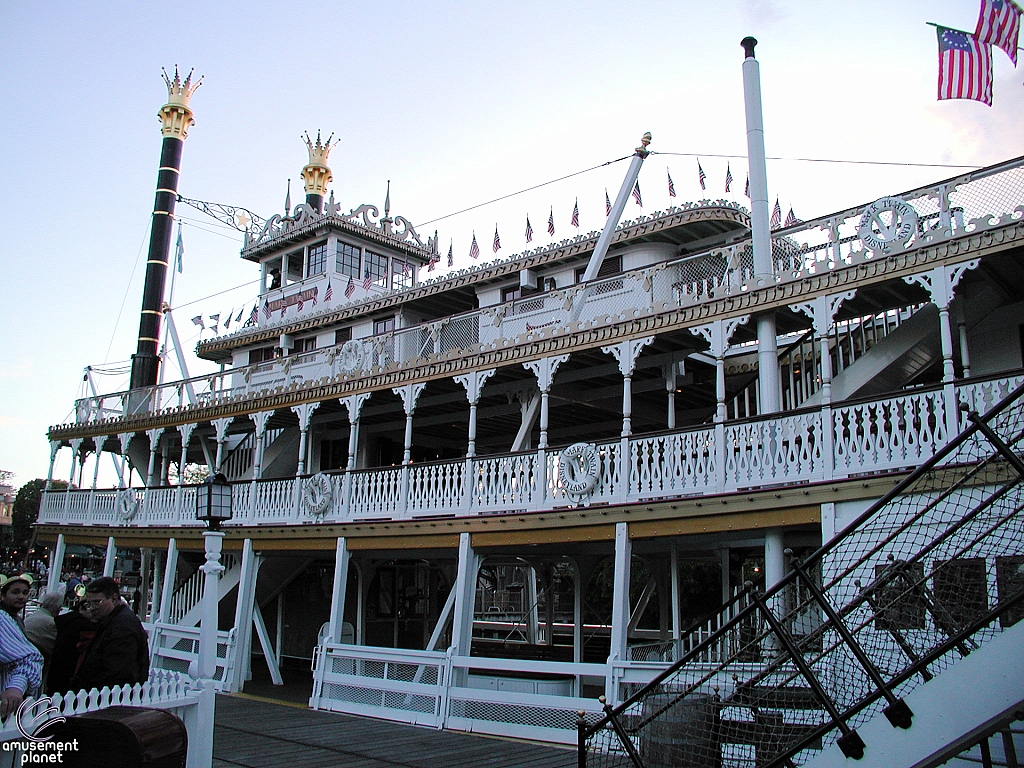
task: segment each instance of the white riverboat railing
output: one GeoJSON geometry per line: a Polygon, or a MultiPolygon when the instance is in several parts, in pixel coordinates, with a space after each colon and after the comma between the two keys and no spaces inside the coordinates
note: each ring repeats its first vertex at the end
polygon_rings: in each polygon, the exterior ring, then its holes
{"type": "MultiPolygon", "coordinates": [[[[315,518],[302,504],[304,477],[236,483],[233,487],[234,517],[226,525],[291,524],[530,512],[584,503],[633,503],[667,497],[728,493],[747,489],[827,481],[865,474],[913,468],[938,450],[967,423],[960,402],[982,413],[1024,381],[1024,373],[995,379],[962,381],[955,386],[924,389],[878,399],[790,412],[660,434],[619,439],[595,445],[599,466],[594,490],[587,497],[570,497],[558,481],[559,451],[547,450],[331,474],[331,504],[315,518]]],[[[162,526],[199,526],[194,514],[193,487],[180,488],[46,491],[37,522],[55,524],[162,526]],[[126,494],[136,501],[132,505],[118,500],[126,494]]]]}
{"type": "MultiPolygon", "coordinates": [[[[383,371],[461,357],[488,349],[496,349],[573,332],[577,328],[597,327],[746,293],[758,288],[752,277],[752,253],[749,240],[592,282],[577,323],[568,324],[570,309],[580,286],[572,286],[545,294],[444,318],[388,333],[355,340],[343,357],[338,345],[141,390],[111,393],[77,400],[75,421],[79,424],[112,422],[135,415],[179,413],[202,407],[250,399],[276,391],[293,391],[333,381],[356,379],[383,371]]],[[[905,240],[874,251],[860,236],[860,222],[865,210],[863,205],[773,232],[775,284],[788,284],[835,270],[892,257],[899,253],[1020,220],[1024,215],[1024,158],[1011,161],[899,195],[915,212],[918,224],[905,240]]],[[[737,208],[733,202],[707,200],[621,223],[620,230],[643,225],[657,226],[659,221],[688,208],[711,206],[737,208]]],[[[596,239],[596,233],[560,243],[555,248],[596,239]]],[[[295,321],[296,316],[266,324],[267,328],[295,321]]]]}

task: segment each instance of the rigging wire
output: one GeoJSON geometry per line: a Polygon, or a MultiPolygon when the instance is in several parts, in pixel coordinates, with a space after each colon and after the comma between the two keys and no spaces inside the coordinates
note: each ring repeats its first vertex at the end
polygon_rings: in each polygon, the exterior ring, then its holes
{"type": "Polygon", "coordinates": [[[259,280],[253,280],[206,296],[195,299],[191,301],[172,308],[174,310],[181,309],[188,306],[243,288],[259,283],[259,280]]]}
{"type": "Polygon", "coordinates": [[[128,282],[111,336],[104,358],[105,363],[112,347],[116,333],[131,287],[135,272],[136,272],[142,252],[149,238],[149,232],[147,231],[140,246],[135,263],[134,263],[132,272],[128,282]]]}
{"type": "MultiPolygon", "coordinates": [[[[241,242],[241,238],[232,237],[226,234],[207,229],[192,222],[199,221],[194,219],[183,217],[176,217],[188,226],[205,232],[231,240],[234,242],[241,242]]],[[[225,225],[217,225],[220,226],[224,226],[229,229],[231,229],[225,225]]]]}
{"type": "Polygon", "coordinates": [[[592,167],[579,171],[508,194],[499,197],[431,220],[426,221],[416,225],[418,228],[433,223],[479,208],[534,190],[556,183],[560,181],[584,174],[597,169],[620,162],[633,156],[631,154],[617,159],[608,161],[592,167]]]}
{"type": "MultiPolygon", "coordinates": [[[[974,165],[966,165],[923,163],[889,162],[883,161],[845,160],[832,159],[788,157],[769,157],[765,160],[801,162],[864,165],[895,166],[909,167],[942,168],[976,170],[984,166],[974,165]]],[[[724,154],[668,152],[650,151],[650,155],[660,155],[694,157],[706,157],[736,159],[746,159],[748,155],[724,154]]]]}

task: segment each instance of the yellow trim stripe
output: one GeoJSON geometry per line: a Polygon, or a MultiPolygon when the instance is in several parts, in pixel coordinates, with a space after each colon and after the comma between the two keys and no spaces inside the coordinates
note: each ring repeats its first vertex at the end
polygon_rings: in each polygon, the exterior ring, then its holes
{"type": "Polygon", "coordinates": [[[158,193],[163,192],[176,195],[176,190],[169,189],[165,188],[157,188],[156,192],[158,193]]]}
{"type": "Polygon", "coordinates": [[[160,264],[164,266],[167,266],[168,262],[167,261],[151,259],[147,260],[147,264],[160,264]]]}
{"type": "Polygon", "coordinates": [[[156,310],[152,310],[144,309],[140,312],[143,314],[151,314],[160,315],[163,313],[161,312],[156,310]]]}
{"type": "Polygon", "coordinates": [[[173,214],[167,211],[156,211],[156,210],[152,213],[155,215],[165,215],[174,218],[173,214]]]}
{"type": "Polygon", "coordinates": [[[172,171],[180,174],[180,169],[172,167],[171,167],[162,166],[158,168],[158,171],[172,171]]]}
{"type": "Polygon", "coordinates": [[[156,342],[157,344],[160,340],[155,338],[149,337],[144,337],[140,336],[139,338],[138,336],[138,341],[156,342]]]}

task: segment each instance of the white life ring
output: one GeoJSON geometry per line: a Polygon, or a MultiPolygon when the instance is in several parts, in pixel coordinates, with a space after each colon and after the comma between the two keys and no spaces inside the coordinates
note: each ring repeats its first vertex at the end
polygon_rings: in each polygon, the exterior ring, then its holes
{"type": "Polygon", "coordinates": [[[570,445],[560,453],[558,475],[560,483],[567,493],[573,496],[582,496],[591,492],[597,484],[599,469],[599,458],[595,446],[581,442],[570,445]]]}
{"type": "Polygon", "coordinates": [[[122,489],[117,492],[116,499],[116,510],[119,518],[126,522],[130,521],[135,517],[139,510],[140,506],[140,501],[134,491],[129,489],[122,489]]]}
{"type": "Polygon", "coordinates": [[[902,247],[916,232],[919,217],[915,209],[903,200],[893,197],[883,197],[869,205],[864,211],[858,227],[858,235],[866,249],[876,252],[887,252],[897,245],[902,247]],[[882,214],[888,214],[884,219],[882,214]]]}
{"type": "Polygon", "coordinates": [[[355,340],[349,340],[342,346],[340,354],[340,366],[343,371],[347,373],[351,373],[363,367],[363,351],[362,342],[355,340]]]}
{"type": "Polygon", "coordinates": [[[333,494],[331,479],[323,473],[318,473],[306,480],[303,486],[302,497],[303,505],[307,513],[315,518],[324,515],[331,505],[333,494]]]}

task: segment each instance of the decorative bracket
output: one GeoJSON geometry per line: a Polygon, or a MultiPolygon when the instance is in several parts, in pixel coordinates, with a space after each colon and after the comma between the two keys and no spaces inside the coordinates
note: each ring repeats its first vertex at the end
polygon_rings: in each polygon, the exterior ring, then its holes
{"type": "Polygon", "coordinates": [[[127,456],[128,448],[135,433],[121,433],[117,435],[121,449],[121,456],[127,456]]]}
{"type": "Polygon", "coordinates": [[[732,336],[738,327],[748,322],[750,315],[715,321],[709,324],[690,329],[696,332],[704,338],[710,346],[711,353],[716,359],[723,357],[728,348],[732,336]]]}
{"type": "Polygon", "coordinates": [[[611,346],[601,347],[602,351],[615,357],[621,374],[625,377],[632,376],[638,356],[644,347],[654,342],[654,336],[637,339],[630,339],[611,346]]]}
{"type": "Polygon", "coordinates": [[[411,384],[396,388],[392,390],[395,394],[401,397],[403,401],[405,414],[409,416],[413,414],[415,410],[418,398],[426,385],[426,381],[421,383],[411,384]]]}
{"type": "Polygon", "coordinates": [[[191,439],[191,436],[196,427],[196,423],[188,423],[177,426],[177,429],[181,436],[183,450],[187,448],[191,439]]]}
{"type": "Polygon", "coordinates": [[[455,381],[463,386],[467,392],[467,397],[471,405],[476,405],[479,400],[485,381],[495,373],[497,369],[491,369],[479,371],[474,371],[468,374],[453,377],[455,381]]]}
{"type": "Polygon", "coordinates": [[[975,269],[979,263],[979,258],[952,265],[940,265],[925,273],[903,277],[907,284],[918,284],[928,291],[931,300],[940,310],[946,310],[954,297],[955,289],[963,275],[969,269],[975,269]]]}
{"type": "Polygon", "coordinates": [[[360,417],[361,409],[366,400],[371,396],[370,391],[349,396],[341,399],[348,413],[350,424],[358,421],[360,417]]]}
{"type": "Polygon", "coordinates": [[[216,432],[216,441],[220,443],[224,442],[227,430],[233,419],[233,417],[226,417],[220,419],[212,420],[211,423],[214,427],[216,432]]]}
{"type": "Polygon", "coordinates": [[[853,298],[857,291],[851,290],[842,293],[828,296],[819,296],[806,303],[794,304],[789,307],[795,311],[801,312],[810,318],[814,327],[815,335],[819,339],[827,335],[833,325],[835,316],[841,304],[845,301],[853,298]]]}
{"type": "Polygon", "coordinates": [[[320,402],[314,402],[304,403],[290,408],[299,418],[300,431],[304,432],[308,431],[311,418],[314,412],[319,407],[320,402]]]}
{"type": "Polygon", "coordinates": [[[160,439],[164,431],[164,428],[157,428],[146,431],[146,433],[149,438],[150,448],[151,451],[155,451],[159,445],[160,439]]]}
{"type": "Polygon", "coordinates": [[[269,418],[273,415],[274,411],[263,411],[261,412],[256,412],[249,415],[255,425],[257,437],[265,434],[266,429],[269,418]]]}
{"type": "Polygon", "coordinates": [[[569,358],[569,354],[563,354],[523,363],[524,368],[532,372],[537,377],[539,389],[543,392],[550,391],[557,368],[569,358]]]}

